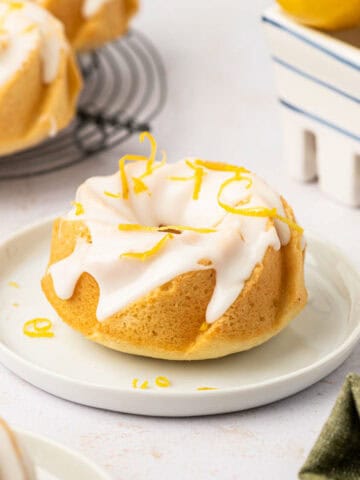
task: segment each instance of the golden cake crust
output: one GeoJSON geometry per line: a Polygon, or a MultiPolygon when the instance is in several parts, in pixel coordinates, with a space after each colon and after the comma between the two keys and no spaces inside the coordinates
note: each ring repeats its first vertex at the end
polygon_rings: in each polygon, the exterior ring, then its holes
{"type": "MultiPolygon", "coordinates": [[[[238,298],[222,316],[205,331],[201,328],[205,320],[205,313],[215,285],[215,271],[211,269],[188,272],[153,290],[103,322],[97,322],[96,312],[99,296],[99,288],[95,278],[84,272],[77,283],[73,296],[68,300],[61,300],[55,293],[51,275],[47,272],[42,281],[42,288],[49,301],[63,320],[91,340],[113,349],[128,353],[172,360],[199,360],[219,357],[249,349],[264,342],[279,332],[300,312],[306,303],[307,293],[304,284],[304,251],[301,245],[301,234],[293,229],[290,242],[277,251],[269,247],[262,262],[256,266],[238,298]]],[[[54,222],[49,265],[69,256],[75,248],[76,239],[80,236],[90,241],[89,231],[83,222],[58,219],[54,222]]],[[[294,219],[291,208],[283,202],[288,218],[294,219]]]]}
{"type": "Polygon", "coordinates": [[[83,17],[82,11],[84,0],[42,0],[40,3],[63,22],[68,38],[76,50],[89,50],[97,48],[110,41],[126,33],[128,29],[128,25],[131,18],[138,10],[138,0],[110,0],[103,5],[96,14],[87,19],[83,17]]]}
{"type": "Polygon", "coordinates": [[[57,76],[50,84],[45,84],[43,80],[43,62],[40,49],[34,49],[22,66],[4,85],[0,86],[0,154],[7,154],[30,147],[46,139],[54,128],[59,131],[67,127],[75,115],[77,99],[82,85],[81,78],[72,51],[62,51],[57,76]]]}

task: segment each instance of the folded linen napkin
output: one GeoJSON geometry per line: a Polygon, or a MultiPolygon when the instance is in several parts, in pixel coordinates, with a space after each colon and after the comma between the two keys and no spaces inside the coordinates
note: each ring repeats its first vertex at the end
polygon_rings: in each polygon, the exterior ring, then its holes
{"type": "Polygon", "coordinates": [[[354,373],[350,373],[347,377],[333,409],[304,465],[299,473],[300,480],[360,480],[360,376],[354,373]]]}

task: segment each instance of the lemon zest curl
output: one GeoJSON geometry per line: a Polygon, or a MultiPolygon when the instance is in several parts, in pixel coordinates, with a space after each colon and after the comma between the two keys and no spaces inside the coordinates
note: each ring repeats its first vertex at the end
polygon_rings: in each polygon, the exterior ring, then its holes
{"type": "Polygon", "coordinates": [[[199,159],[197,159],[193,162],[196,166],[200,166],[210,170],[217,171],[228,172],[232,172],[240,174],[241,173],[245,173],[249,174],[250,172],[249,170],[244,167],[240,166],[233,165],[221,162],[208,161],[199,159]]]}
{"type": "Polygon", "coordinates": [[[128,161],[148,161],[148,158],[144,156],[140,155],[125,155],[119,160],[119,164],[120,178],[122,186],[122,198],[125,200],[129,198],[129,186],[127,177],[125,169],[125,162],[128,161]]]}
{"type": "Polygon", "coordinates": [[[24,323],[23,329],[23,333],[28,336],[34,338],[49,338],[54,337],[54,332],[50,331],[53,325],[49,319],[45,318],[35,318],[24,323]]]}
{"type": "Polygon", "coordinates": [[[134,191],[135,194],[139,194],[148,191],[148,187],[143,181],[143,179],[151,174],[166,163],[166,153],[163,152],[162,160],[157,166],[155,163],[157,152],[157,144],[155,139],[149,132],[145,131],[139,135],[139,142],[142,143],[147,139],[149,140],[151,149],[150,154],[148,157],[141,155],[124,155],[119,161],[119,168],[122,187],[122,199],[129,199],[129,184],[126,173],[125,167],[126,161],[146,161],[146,168],[144,173],[139,177],[133,177],[134,191]]]}
{"type": "Polygon", "coordinates": [[[168,176],[169,180],[178,181],[185,181],[194,180],[194,188],[192,198],[194,200],[198,200],[199,198],[203,180],[205,173],[203,168],[195,165],[195,164],[188,160],[186,160],[186,164],[193,170],[194,170],[194,175],[187,177],[181,177],[173,176],[169,177],[168,176]]]}
{"type": "Polygon", "coordinates": [[[269,208],[260,206],[250,207],[239,207],[239,205],[244,205],[249,203],[251,196],[249,195],[239,202],[234,206],[224,203],[221,199],[222,193],[227,186],[234,182],[241,181],[245,181],[249,182],[246,188],[250,188],[252,184],[252,180],[236,171],[235,176],[223,182],[218,192],[217,197],[218,204],[226,211],[230,213],[245,216],[270,218],[278,220],[288,225],[292,229],[302,234],[304,230],[302,227],[292,220],[287,217],[279,215],[276,208],[269,208]]]}
{"type": "Polygon", "coordinates": [[[75,208],[75,215],[78,216],[83,215],[85,212],[84,206],[79,202],[75,202],[75,201],[71,203],[75,208]]]}
{"type": "Polygon", "coordinates": [[[107,191],[104,191],[104,195],[109,196],[107,197],[118,199],[122,197],[122,195],[120,193],[118,194],[107,191]]]}
{"type": "Polygon", "coordinates": [[[135,194],[139,194],[143,192],[148,191],[148,188],[141,178],[139,178],[133,177],[132,179],[134,187],[134,190],[135,194]]]}
{"type": "Polygon", "coordinates": [[[170,381],[167,377],[163,376],[157,376],[155,380],[156,385],[161,388],[167,388],[171,386],[171,382],[170,381]]]}
{"type": "Polygon", "coordinates": [[[167,241],[173,238],[172,234],[168,233],[157,243],[150,249],[146,251],[142,252],[127,252],[120,255],[120,258],[124,258],[135,259],[143,261],[147,260],[150,257],[154,255],[160,251],[165,245],[167,241]]]}
{"type": "Polygon", "coordinates": [[[138,380],[139,380],[138,378],[134,378],[132,381],[132,388],[136,389],[137,388],[138,380]]]}

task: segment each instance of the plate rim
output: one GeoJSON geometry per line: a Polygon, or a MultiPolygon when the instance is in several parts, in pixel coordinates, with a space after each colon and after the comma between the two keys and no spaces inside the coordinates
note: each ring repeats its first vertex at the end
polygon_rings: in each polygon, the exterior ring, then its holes
{"type": "MultiPolygon", "coordinates": [[[[24,367],[53,380],[64,382],[71,387],[75,386],[94,391],[108,393],[130,395],[136,398],[146,395],[154,398],[173,398],[190,400],[193,396],[200,397],[225,397],[246,392],[251,393],[270,387],[278,387],[312,372],[315,372],[345,355],[344,361],[351,352],[360,338],[360,318],[356,325],[344,340],[333,350],[315,362],[292,372],[252,384],[220,388],[216,390],[179,392],[168,389],[160,392],[157,390],[116,387],[112,387],[80,380],[75,380],[67,376],[37,365],[24,358],[4,344],[0,336],[0,363],[21,378],[41,389],[47,391],[24,376],[19,374],[11,367],[4,363],[2,354],[16,362],[18,366],[24,367]]],[[[14,241],[41,228],[51,228],[51,224],[57,216],[47,216],[24,227],[11,234],[0,241],[0,250],[4,249],[14,241]]],[[[341,260],[357,279],[360,285],[360,273],[351,263],[347,257],[338,246],[324,239],[310,229],[305,232],[307,243],[314,241],[322,244],[336,253],[341,260]]],[[[68,397],[61,397],[68,400],[68,397]]],[[[358,296],[360,302],[360,292],[358,296]]],[[[316,382],[311,382],[309,386],[316,382]]]]}
{"type": "MultiPolygon", "coordinates": [[[[56,441],[44,435],[20,428],[14,427],[13,429],[13,430],[22,443],[26,446],[28,441],[35,441],[40,447],[45,444],[56,450],[60,451],[68,457],[72,457],[73,460],[77,460],[86,466],[90,468],[98,476],[99,480],[111,480],[110,475],[102,468],[83,454],[78,452],[76,449],[72,449],[59,442],[56,441]]],[[[35,467],[45,468],[41,464],[35,463],[35,467]]]]}

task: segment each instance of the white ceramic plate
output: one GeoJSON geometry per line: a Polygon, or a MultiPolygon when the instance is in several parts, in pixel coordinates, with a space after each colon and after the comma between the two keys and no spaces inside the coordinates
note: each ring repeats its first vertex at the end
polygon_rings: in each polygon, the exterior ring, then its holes
{"type": "Polygon", "coordinates": [[[78,480],[82,479],[91,480],[110,480],[110,477],[102,471],[95,465],[84,457],[46,438],[27,432],[20,430],[15,430],[18,437],[28,452],[35,466],[38,480],[78,480]]]}
{"type": "Polygon", "coordinates": [[[32,384],[62,398],[90,406],[130,413],[163,416],[182,416],[216,414],[256,407],[291,395],[309,386],[324,377],[341,364],[354,348],[360,336],[360,281],[358,275],[337,249],[309,235],[306,265],[306,281],[310,296],[308,305],[297,319],[280,334],[265,344],[250,351],[215,360],[188,363],[157,360],[118,353],[92,343],[70,329],[59,319],[42,294],[39,283],[47,261],[51,227],[49,220],[18,233],[0,246],[0,361],[8,368],[32,384]],[[53,321],[55,337],[50,339],[36,339],[25,336],[22,331],[24,322],[35,317],[48,317],[53,321]],[[153,380],[159,375],[167,376],[173,384],[170,388],[157,388],[153,380]],[[132,388],[132,378],[138,378],[140,383],[148,379],[151,388],[144,390],[132,388]],[[219,388],[218,390],[198,391],[203,386],[219,388]],[[11,281],[18,282],[19,288],[7,285],[11,281]]]}

